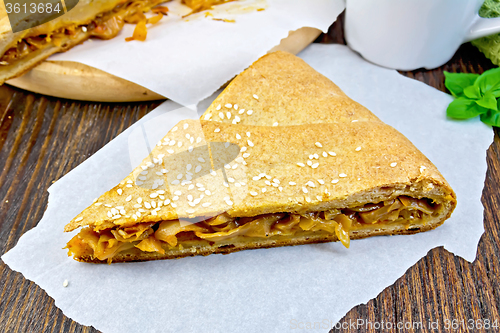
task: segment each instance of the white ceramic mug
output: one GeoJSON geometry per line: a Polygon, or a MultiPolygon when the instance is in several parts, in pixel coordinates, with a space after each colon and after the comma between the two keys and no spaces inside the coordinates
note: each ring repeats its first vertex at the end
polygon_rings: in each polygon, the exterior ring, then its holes
{"type": "Polygon", "coordinates": [[[365,59],[382,66],[402,70],[412,70],[423,67],[430,69],[441,66],[451,58],[462,43],[481,37],[500,32],[500,18],[488,19],[479,17],[478,12],[483,0],[347,0],[346,4],[345,25],[345,33],[347,42],[350,47],[361,54],[365,59]]]}

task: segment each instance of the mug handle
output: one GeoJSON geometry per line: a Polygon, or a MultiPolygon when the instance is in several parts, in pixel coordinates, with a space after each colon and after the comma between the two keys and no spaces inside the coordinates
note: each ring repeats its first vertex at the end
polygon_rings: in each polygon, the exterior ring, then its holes
{"type": "Polygon", "coordinates": [[[477,14],[465,38],[464,42],[466,42],[479,38],[498,33],[500,33],[500,17],[496,18],[482,18],[477,14]]]}

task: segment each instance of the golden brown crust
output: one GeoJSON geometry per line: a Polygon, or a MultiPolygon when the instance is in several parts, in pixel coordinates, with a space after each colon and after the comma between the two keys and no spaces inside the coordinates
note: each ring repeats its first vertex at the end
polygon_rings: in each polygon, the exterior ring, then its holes
{"type": "Polygon", "coordinates": [[[218,115],[220,111],[216,109],[220,105],[222,111],[226,111],[224,107],[227,103],[238,104],[238,110],[233,110],[235,116],[239,116],[242,120],[237,124],[246,125],[271,126],[276,123],[280,126],[339,122],[346,123],[353,120],[364,121],[381,122],[378,118],[363,106],[346,96],[342,90],[326,77],[317,72],[301,59],[287,52],[278,51],[263,56],[242,73],[238,75],[214,101],[200,119],[206,119],[209,114],[210,120],[230,124],[234,122],[234,117],[221,119],[218,115]],[[245,113],[240,114],[241,109],[245,109],[245,113]],[[249,110],[253,111],[251,115],[247,114],[249,110]],[[254,98],[255,94],[259,99],[254,98]]]}

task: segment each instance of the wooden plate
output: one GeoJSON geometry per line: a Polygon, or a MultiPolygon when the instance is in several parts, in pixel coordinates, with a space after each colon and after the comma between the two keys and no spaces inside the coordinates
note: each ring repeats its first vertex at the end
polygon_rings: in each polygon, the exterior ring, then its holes
{"type": "MultiPolygon", "coordinates": [[[[45,61],[22,76],[6,82],[10,85],[30,91],[46,95],[62,98],[91,101],[108,102],[127,102],[165,99],[165,97],[139,85],[103,71],[80,63],[69,61],[45,61]],[[73,89],[66,89],[69,85],[73,89]]],[[[280,44],[273,48],[269,52],[280,50],[296,54],[312,42],[320,35],[321,31],[314,28],[306,27],[290,32],[288,37],[281,40],[280,44]]]]}

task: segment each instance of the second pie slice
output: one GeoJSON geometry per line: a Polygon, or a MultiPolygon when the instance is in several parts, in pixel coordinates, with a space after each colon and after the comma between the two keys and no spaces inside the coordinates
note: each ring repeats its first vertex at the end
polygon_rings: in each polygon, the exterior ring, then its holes
{"type": "Polygon", "coordinates": [[[450,216],[456,204],[455,194],[434,165],[401,134],[342,93],[338,87],[294,56],[280,52],[263,57],[234,80],[214,102],[200,120],[181,121],[162,139],[143,162],[117,186],[105,193],[66,226],[65,231],[83,228],[66,246],[76,260],[88,262],[116,262],[167,259],[262,248],[340,240],[347,247],[351,239],[380,235],[409,234],[435,228],[450,216]]]}

